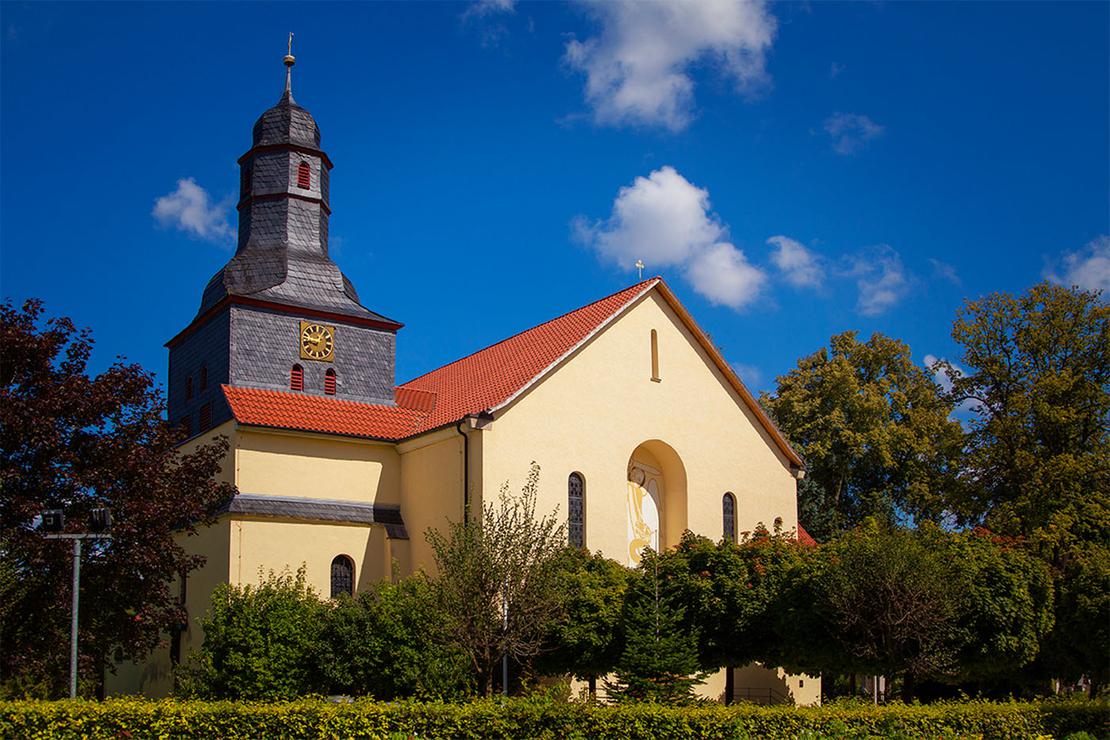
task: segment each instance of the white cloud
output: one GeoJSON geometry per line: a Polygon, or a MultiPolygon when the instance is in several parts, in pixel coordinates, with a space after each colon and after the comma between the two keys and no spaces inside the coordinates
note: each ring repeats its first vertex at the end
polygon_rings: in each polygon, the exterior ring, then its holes
{"type": "Polygon", "coordinates": [[[601,33],[584,41],[572,40],[567,44],[564,58],[570,67],[586,74],[585,96],[599,125],[641,124],[662,126],[673,131],[684,129],[692,117],[694,81],[687,72],[692,65],[707,61],[732,79],[740,92],[753,92],[768,82],[764,59],[775,37],[776,21],[762,0],[688,0],[668,2],[645,0],[601,0],[589,3],[594,15],[601,23],[601,33]]]}
{"type": "Polygon", "coordinates": [[[481,17],[503,13],[510,13],[515,12],[515,0],[477,0],[470,4],[463,14],[464,19],[472,17],[481,17]]]}
{"type": "Polygon", "coordinates": [[[935,273],[940,277],[950,282],[955,285],[961,285],[961,280],[955,268],[951,265],[933,258],[929,258],[929,261],[932,266],[935,273]]]}
{"type": "Polygon", "coordinates": [[[608,220],[591,223],[579,218],[575,223],[577,238],[593,247],[603,259],[630,271],[637,260],[643,260],[650,270],[675,266],[683,268],[686,277],[697,291],[714,303],[740,308],[755,299],[766,281],[766,273],[749,263],[743,252],[728,241],[727,229],[711,211],[708,191],[692,184],[672,167],[665,166],[645,177],[637,177],[631,185],[620,188],[608,220]]]}
{"type": "Polygon", "coordinates": [[[214,204],[207,191],[196,183],[192,177],[178,180],[176,190],[157,199],[152,214],[161,226],[175,228],[197,238],[227,246],[234,241],[235,232],[230,224],[228,216],[231,203],[230,198],[214,204]]]}
{"type": "Polygon", "coordinates": [[[732,363],[733,370],[738,374],[745,385],[751,390],[756,389],[763,381],[764,377],[760,368],[754,365],[745,363],[732,363]]]}
{"type": "Polygon", "coordinates": [[[797,241],[781,234],[768,239],[767,243],[776,248],[771,254],[771,261],[783,274],[786,281],[794,287],[820,287],[824,281],[825,273],[822,259],[797,241]]]}
{"type": "Polygon", "coordinates": [[[697,253],[687,267],[686,276],[695,289],[713,303],[737,309],[744,308],[758,297],[766,281],[766,273],[749,263],[742,250],[727,242],[719,242],[697,253]]]}
{"type": "Polygon", "coordinates": [[[909,290],[910,282],[898,253],[886,244],[849,258],[850,268],[844,275],[855,278],[858,291],[857,309],[861,314],[871,316],[881,314],[899,302],[909,290]]]}
{"type": "Polygon", "coordinates": [[[1110,235],[1100,235],[1090,242],[1082,249],[1064,254],[1061,261],[1062,275],[1052,270],[1046,271],[1045,277],[1055,282],[1068,286],[1076,286],[1089,291],[1104,290],[1110,297],[1110,235]]]}
{"type": "MultiPolygon", "coordinates": [[[[923,359],[926,367],[933,376],[934,380],[942,389],[946,393],[950,393],[953,388],[953,380],[966,374],[963,368],[948,360],[947,367],[942,366],[934,367],[943,359],[931,354],[926,354],[923,359]]],[[[968,414],[974,412],[979,403],[972,399],[963,399],[953,410],[953,414],[968,414]]]]}
{"type": "Polygon", "coordinates": [[[874,122],[870,117],[860,114],[837,112],[826,119],[823,125],[825,131],[829,136],[832,142],[832,147],[835,152],[842,155],[851,155],[861,150],[868,142],[884,133],[885,127],[874,122]]]}

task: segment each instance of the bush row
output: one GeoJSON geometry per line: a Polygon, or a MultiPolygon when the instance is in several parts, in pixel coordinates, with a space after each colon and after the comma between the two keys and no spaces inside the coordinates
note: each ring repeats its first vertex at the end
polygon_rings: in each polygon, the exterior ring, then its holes
{"type": "Polygon", "coordinates": [[[805,738],[822,737],[845,738],[1063,738],[1082,731],[1097,738],[1110,737],[1110,706],[1105,702],[1067,701],[991,703],[978,701],[927,705],[891,705],[878,707],[838,704],[812,708],[702,705],[681,707],[651,704],[593,705],[527,699],[481,700],[462,704],[405,702],[385,703],[362,700],[344,704],[315,699],[284,703],[218,702],[118,699],[98,703],[84,700],[47,702],[25,701],[0,703],[0,737],[37,738],[180,738],[203,737],[238,738],[380,737],[477,738],[805,738]]]}

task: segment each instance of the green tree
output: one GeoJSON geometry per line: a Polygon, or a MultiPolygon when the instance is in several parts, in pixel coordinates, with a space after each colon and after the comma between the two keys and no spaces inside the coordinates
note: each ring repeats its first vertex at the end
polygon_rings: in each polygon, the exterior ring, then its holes
{"type": "Polygon", "coordinates": [[[647,549],[643,555],[635,576],[629,584],[623,614],[625,642],[621,656],[616,666],[614,681],[605,683],[609,696],[619,701],[652,701],[670,703],[681,703],[693,700],[694,687],[702,682],[705,676],[699,665],[698,645],[699,635],[686,620],[685,608],[673,574],[668,574],[659,554],[647,549]]]}
{"type": "Polygon", "coordinates": [[[1046,565],[1010,539],[995,537],[982,529],[970,532],[948,533],[933,531],[929,538],[942,557],[949,560],[957,575],[958,681],[980,681],[1014,676],[1037,657],[1044,639],[1053,626],[1053,588],[1051,575],[1046,565]]]}
{"type": "Polygon", "coordinates": [[[564,609],[560,618],[551,624],[544,650],[537,663],[537,670],[544,675],[568,674],[588,682],[590,697],[596,697],[596,679],[611,672],[620,656],[623,648],[622,612],[626,590],[631,571],[616,561],[606,558],[599,553],[593,554],[579,548],[565,548],[557,564],[557,588],[565,595],[564,609]]]}
{"type": "Polygon", "coordinates": [[[352,695],[370,695],[381,701],[413,696],[424,700],[453,698],[469,693],[471,675],[464,655],[452,646],[444,644],[441,632],[442,619],[431,582],[420,573],[393,583],[377,583],[354,598],[342,597],[329,605],[320,640],[320,665],[331,692],[352,695]]]}
{"type": "Polygon", "coordinates": [[[237,586],[221,583],[213,592],[209,611],[202,620],[204,641],[200,649],[193,653],[188,664],[179,671],[179,688],[184,695],[210,699],[288,700],[304,694],[322,692],[327,688],[319,667],[321,637],[327,610],[313,589],[306,584],[304,566],[294,575],[287,571],[277,574],[272,571],[256,585],[237,586]]]}
{"type": "Polygon", "coordinates": [[[951,402],[968,402],[973,408],[961,485],[951,507],[965,523],[981,524],[1002,535],[1021,536],[1055,570],[1057,594],[1056,628],[1045,649],[1046,665],[1060,677],[1091,676],[1097,687],[1110,678],[1110,640],[1104,639],[1110,619],[1110,366],[1110,308],[1100,294],[1043,282],[1019,297],[1000,292],[966,304],[957,315],[952,335],[961,348],[959,363],[938,363],[952,380],[951,402]]]}
{"type": "Polygon", "coordinates": [[[922,519],[942,516],[947,508],[944,495],[960,452],[963,437],[959,424],[948,417],[953,408],[931,376],[912,360],[908,345],[877,333],[866,342],[859,342],[854,331],[833,336],[828,347],[798,361],[797,367],[779,378],[776,392],[764,395],[761,402],[807,462],[807,480],[799,488],[799,507],[805,529],[822,541],[872,515],[893,522],[906,512],[922,519]]]}
{"type": "Polygon", "coordinates": [[[430,528],[425,535],[433,551],[438,573],[435,582],[446,635],[466,656],[475,675],[479,693],[490,695],[499,663],[506,654],[514,662],[528,667],[541,651],[552,622],[560,618],[563,608],[563,595],[557,587],[557,560],[565,545],[565,530],[554,513],[538,516],[535,508],[540,467],[533,462],[521,494],[513,495],[505,483],[498,501],[485,504],[481,519],[449,523],[445,531],[430,528]]]}
{"type": "Polygon", "coordinates": [[[204,563],[182,547],[187,535],[211,520],[216,507],[234,495],[233,486],[215,481],[228,448],[226,439],[198,444],[188,453],[179,448],[183,432],[165,423],[163,398],[152,375],[138,366],[119,361],[98,375],[89,376],[88,364],[93,344],[89,330],[79,331],[68,318],[43,319],[42,302],[30,300],[17,310],[9,301],[0,305],[0,510],[0,554],[19,586],[3,595],[7,611],[20,617],[0,621],[0,676],[11,691],[63,696],[68,672],[72,558],[71,542],[45,539],[32,522],[45,509],[63,509],[71,529],[82,529],[92,508],[110,507],[114,520],[113,540],[85,546],[81,577],[79,692],[92,693],[117,652],[126,659],[143,659],[186,616],[178,599],[178,579],[204,563]]]}

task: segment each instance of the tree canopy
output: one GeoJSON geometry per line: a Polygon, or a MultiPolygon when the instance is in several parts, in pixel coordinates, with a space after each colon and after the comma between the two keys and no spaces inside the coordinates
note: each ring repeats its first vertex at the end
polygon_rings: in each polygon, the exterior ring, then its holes
{"type": "Polygon", "coordinates": [[[829,346],[801,359],[796,367],[778,379],[778,388],[761,399],[774,421],[806,460],[808,474],[799,487],[799,510],[804,528],[821,541],[857,525],[869,515],[891,522],[907,514],[926,519],[941,516],[946,509],[944,494],[955,471],[963,438],[959,423],[951,419],[952,404],[926,370],[913,361],[907,344],[877,333],[862,343],[853,331],[832,336],[829,346]]]}
{"type": "Polygon", "coordinates": [[[14,576],[16,587],[3,586],[7,612],[21,617],[3,620],[0,630],[0,669],[10,692],[58,695],[67,683],[72,556],[69,542],[45,539],[33,524],[43,509],[63,509],[71,527],[82,527],[91,509],[108,506],[114,519],[111,541],[84,549],[79,637],[82,691],[87,694],[116,653],[122,658],[142,658],[185,618],[174,585],[175,579],[201,565],[202,558],[187,553],[180,541],[234,493],[232,486],[216,481],[227,443],[216,439],[183,453],[178,447],[183,435],[164,421],[164,400],[150,373],[121,360],[93,378],[87,372],[93,345],[91,334],[64,318],[43,319],[42,303],[31,299],[18,309],[9,302],[0,305],[0,459],[0,569],[14,576]]]}

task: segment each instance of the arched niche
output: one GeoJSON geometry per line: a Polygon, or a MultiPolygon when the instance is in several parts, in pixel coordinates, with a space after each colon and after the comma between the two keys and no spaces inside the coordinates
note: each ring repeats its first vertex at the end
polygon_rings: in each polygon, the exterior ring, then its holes
{"type": "Polygon", "coordinates": [[[628,497],[626,502],[628,539],[627,563],[634,566],[638,561],[638,550],[647,545],[659,550],[664,550],[677,544],[687,527],[687,478],[684,464],[675,449],[661,440],[648,440],[638,445],[631,454],[627,462],[628,497]]]}

